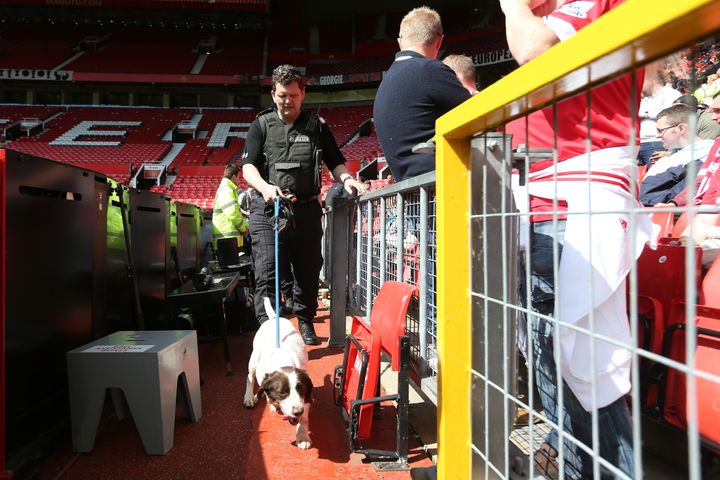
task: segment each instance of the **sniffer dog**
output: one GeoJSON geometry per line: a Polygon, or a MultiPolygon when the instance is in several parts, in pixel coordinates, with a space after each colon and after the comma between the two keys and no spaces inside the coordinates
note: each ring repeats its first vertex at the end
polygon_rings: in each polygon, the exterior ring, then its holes
{"type": "Polygon", "coordinates": [[[264,302],[268,318],[256,332],[253,342],[253,350],[249,361],[244,403],[246,407],[251,408],[256,404],[262,394],[264,394],[271,410],[283,415],[292,425],[296,425],[296,446],[302,449],[309,449],[311,445],[308,426],[309,406],[312,400],[313,385],[306,371],[307,354],[303,340],[293,323],[283,317],[279,317],[280,347],[276,348],[276,314],[271,305],[269,298],[265,297],[264,302]],[[255,379],[259,386],[258,394],[253,393],[255,379]]]}

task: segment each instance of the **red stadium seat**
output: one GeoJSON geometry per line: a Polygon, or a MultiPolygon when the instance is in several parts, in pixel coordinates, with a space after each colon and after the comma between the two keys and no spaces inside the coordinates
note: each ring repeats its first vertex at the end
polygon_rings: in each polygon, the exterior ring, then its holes
{"type": "MultiPolygon", "coordinates": [[[[676,245],[670,239],[661,239],[657,249],[653,250],[646,247],[637,261],[637,284],[638,306],[639,312],[652,319],[647,336],[649,340],[649,345],[643,345],[655,352],[660,352],[662,334],[669,320],[669,315],[672,305],[676,302],[685,300],[685,263],[686,246],[676,245]]],[[[701,264],[700,266],[702,252],[700,248],[695,248],[695,268],[697,285],[700,286],[701,264]]]]}
{"type": "Polygon", "coordinates": [[[702,292],[704,299],[704,305],[710,307],[720,309],[720,256],[713,263],[703,279],[702,286],[702,292]]]}
{"type": "Polygon", "coordinates": [[[680,216],[675,223],[672,232],[671,236],[674,238],[679,238],[687,227],[688,223],[689,216],[687,212],[683,212],[680,216]]]}
{"type": "Polygon", "coordinates": [[[649,209],[649,216],[652,222],[660,227],[658,234],[658,238],[663,238],[670,237],[673,230],[674,222],[673,218],[674,214],[671,212],[661,212],[653,211],[653,209],[649,209]]]}
{"type": "MultiPolygon", "coordinates": [[[[697,305],[697,314],[694,320],[697,328],[697,345],[690,367],[697,371],[705,372],[715,375],[720,375],[720,310],[697,305]]],[[[720,384],[703,378],[695,377],[697,420],[701,438],[705,446],[720,454],[720,417],[717,413],[717,406],[720,402],[720,384]]],[[[668,368],[664,381],[661,385],[662,402],[660,406],[663,418],[671,424],[683,429],[687,427],[690,406],[686,385],[686,377],[684,373],[673,368],[668,368]]],[[[687,325],[685,321],[685,303],[679,303],[674,308],[672,321],[665,333],[663,354],[673,360],[684,363],[687,357],[685,348],[687,325]]]]}
{"type": "Polygon", "coordinates": [[[350,425],[351,444],[355,452],[369,452],[361,447],[359,441],[370,437],[375,405],[385,401],[398,401],[398,428],[397,451],[383,453],[400,458],[407,455],[406,437],[402,436],[400,430],[407,427],[409,346],[405,331],[407,311],[411,300],[417,291],[417,287],[401,282],[387,281],[382,285],[374,302],[370,317],[370,326],[358,317],[354,317],[351,331],[346,340],[343,364],[335,368],[336,404],[343,406],[343,411],[350,425]],[[398,394],[394,395],[379,396],[380,354],[381,350],[390,356],[392,371],[398,371],[398,394]]]}

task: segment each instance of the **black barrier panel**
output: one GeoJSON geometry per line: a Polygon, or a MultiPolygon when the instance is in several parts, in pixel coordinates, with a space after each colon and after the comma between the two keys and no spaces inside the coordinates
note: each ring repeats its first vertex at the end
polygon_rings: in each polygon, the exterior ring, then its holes
{"type": "Polygon", "coordinates": [[[167,275],[166,268],[168,229],[168,213],[169,201],[162,195],[147,191],[140,191],[132,190],[130,194],[131,243],[133,248],[134,258],[141,305],[146,329],[165,329],[167,316],[165,311],[166,279],[167,275]]]}
{"type": "Polygon", "coordinates": [[[93,232],[97,219],[95,197],[96,180],[93,172],[8,150],[7,163],[6,267],[6,395],[7,443],[9,460],[24,446],[37,439],[39,433],[68,418],[65,352],[92,340],[93,251],[93,232]]]}
{"type": "Polygon", "coordinates": [[[193,276],[199,269],[200,253],[200,222],[201,224],[200,210],[197,206],[189,204],[176,203],[177,239],[177,246],[178,264],[182,284],[193,276]]]}
{"type": "Polygon", "coordinates": [[[132,288],[128,267],[128,258],[123,226],[122,215],[119,191],[123,192],[123,205],[129,205],[129,188],[109,178],[105,188],[107,193],[104,201],[106,216],[104,224],[105,228],[105,233],[97,246],[95,273],[96,280],[95,311],[93,322],[95,338],[99,338],[119,330],[134,330],[136,326],[134,315],[132,288]]]}
{"type": "Polygon", "coordinates": [[[171,201],[168,207],[169,214],[168,225],[168,237],[167,241],[168,249],[168,254],[166,262],[167,267],[166,271],[167,275],[166,280],[166,296],[181,285],[178,261],[177,242],[177,204],[171,201]]]}

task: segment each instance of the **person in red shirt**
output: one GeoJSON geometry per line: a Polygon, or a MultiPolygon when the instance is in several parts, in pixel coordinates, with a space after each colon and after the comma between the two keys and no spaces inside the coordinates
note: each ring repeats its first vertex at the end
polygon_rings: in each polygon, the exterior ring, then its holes
{"type": "MultiPolygon", "coordinates": [[[[531,164],[528,180],[530,223],[530,285],[526,286],[533,311],[587,328],[588,309],[591,304],[597,333],[610,326],[615,338],[629,345],[631,339],[624,304],[623,271],[629,268],[616,252],[634,242],[636,236],[644,242],[644,233],[637,235],[627,232],[627,216],[620,214],[595,216],[575,215],[569,220],[553,211],[556,205],[561,211],[570,206],[573,211],[600,210],[606,198],[623,211],[638,204],[631,194],[631,171],[635,164],[633,148],[638,138],[628,138],[637,116],[644,72],[640,71],[635,76],[625,75],[593,88],[588,93],[569,98],[506,125],[504,133],[511,134],[513,147],[524,144],[531,149],[556,148],[558,163],[548,160],[531,164]],[[598,301],[603,282],[589,281],[587,271],[597,270],[595,261],[610,262],[616,283],[607,287],[607,296],[598,301]],[[603,238],[603,243],[582,238],[591,254],[579,265],[573,264],[568,275],[567,262],[578,261],[577,248],[563,248],[571,238],[578,243],[577,221],[584,225],[586,238],[603,238]],[[558,299],[559,311],[555,312],[555,283],[570,290],[558,299]],[[556,283],[554,259],[555,247],[560,261],[556,283]],[[618,299],[609,310],[605,310],[608,298],[618,299]],[[606,243],[604,255],[597,255],[597,246],[606,243]],[[577,303],[587,310],[578,315],[577,303]]],[[[624,396],[630,389],[630,351],[623,348],[609,347],[605,342],[595,341],[595,372],[587,366],[590,349],[588,336],[530,314],[529,347],[533,349],[534,376],[544,410],[552,421],[563,425],[563,430],[592,449],[592,409],[597,408],[600,456],[629,476],[634,474],[632,427],[629,410],[624,396]],[[558,418],[558,374],[562,378],[564,418],[558,418]],[[560,350],[560,364],[555,364],[554,349],[560,350]],[[564,335],[555,340],[555,329],[564,335]]],[[[556,44],[565,40],[618,5],[623,0],[501,0],[510,51],[519,64],[527,63],[556,44]]],[[[593,458],[573,442],[565,439],[563,453],[566,476],[594,478],[593,458]]],[[[535,460],[540,464],[541,454],[558,455],[558,432],[553,429],[535,460]]],[[[615,478],[604,466],[600,465],[601,478],[615,478]]]]}

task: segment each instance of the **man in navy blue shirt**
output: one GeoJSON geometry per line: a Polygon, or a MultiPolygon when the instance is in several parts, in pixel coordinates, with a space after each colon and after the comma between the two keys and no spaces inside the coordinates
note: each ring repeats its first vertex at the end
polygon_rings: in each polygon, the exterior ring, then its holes
{"type": "Polygon", "coordinates": [[[381,82],[374,103],[374,119],[377,135],[396,182],[435,170],[435,153],[412,153],[412,147],[433,138],[435,134],[435,120],[470,97],[469,92],[461,85],[452,69],[437,60],[443,37],[441,18],[435,10],[421,6],[409,12],[401,22],[398,42],[401,51],[396,54],[395,60],[381,82]]]}

